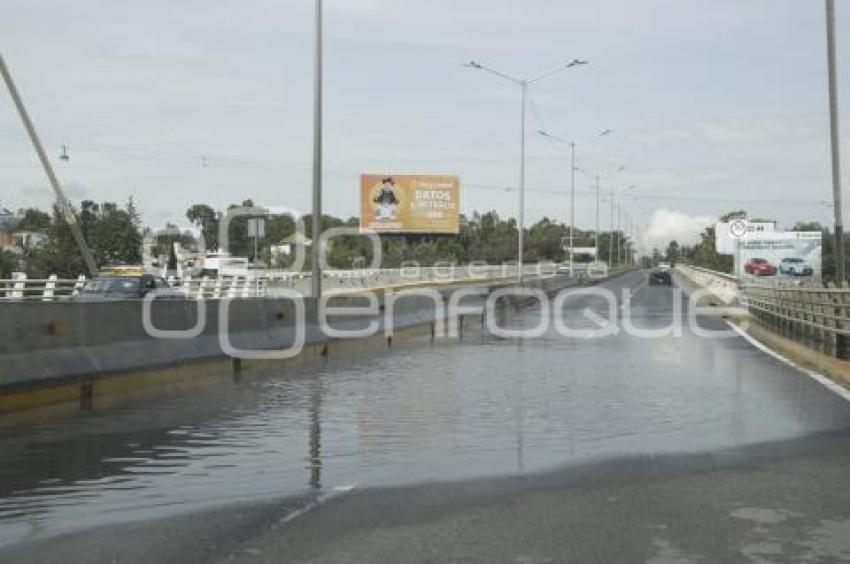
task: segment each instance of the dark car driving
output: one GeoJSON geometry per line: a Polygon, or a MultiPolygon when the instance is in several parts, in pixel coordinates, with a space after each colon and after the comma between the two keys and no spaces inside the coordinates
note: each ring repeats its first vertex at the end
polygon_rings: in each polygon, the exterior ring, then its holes
{"type": "Polygon", "coordinates": [[[147,274],[139,276],[116,276],[112,275],[100,276],[88,282],[78,294],[70,297],[70,301],[107,301],[137,299],[141,299],[151,292],[156,291],[158,299],[186,299],[185,293],[170,286],[165,279],[147,274]]]}
{"type": "Polygon", "coordinates": [[[649,285],[665,285],[672,286],[672,278],[671,273],[669,268],[663,268],[659,266],[655,268],[650,272],[649,277],[649,285]]]}

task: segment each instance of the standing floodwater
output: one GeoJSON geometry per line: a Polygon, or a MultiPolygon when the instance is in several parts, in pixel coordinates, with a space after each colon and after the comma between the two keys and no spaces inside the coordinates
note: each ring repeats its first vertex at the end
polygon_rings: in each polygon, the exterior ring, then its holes
{"type": "MultiPolygon", "coordinates": [[[[78,528],[171,515],[206,506],[290,497],[312,490],[330,491],[339,486],[362,487],[524,473],[623,454],[707,451],[726,447],[801,436],[850,426],[850,410],[842,399],[738,339],[704,339],[685,329],[682,337],[643,339],[625,333],[601,339],[566,339],[552,330],[540,339],[498,339],[469,324],[462,340],[397,340],[391,348],[271,370],[246,372],[241,382],[212,384],[165,399],[142,401],[128,408],[82,413],[72,418],[29,427],[10,427],[0,432],[0,542],[6,544],[78,528]]],[[[658,328],[671,321],[672,289],[646,285],[643,274],[633,273],[602,285],[618,292],[623,286],[635,289],[632,313],[635,325],[658,328]]],[[[539,312],[531,309],[507,314],[505,324],[535,325],[539,312]]],[[[568,304],[567,318],[577,322],[583,306],[599,306],[584,298],[568,304]]],[[[721,320],[706,320],[715,329],[724,327],[721,320]]]]}

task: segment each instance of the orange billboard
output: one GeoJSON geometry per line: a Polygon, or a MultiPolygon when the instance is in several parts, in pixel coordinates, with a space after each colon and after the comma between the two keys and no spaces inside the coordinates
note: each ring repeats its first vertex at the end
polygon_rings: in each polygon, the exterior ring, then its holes
{"type": "Polygon", "coordinates": [[[361,174],[360,229],[382,232],[415,233],[448,233],[457,234],[459,230],[459,177],[450,175],[411,175],[361,174]]]}

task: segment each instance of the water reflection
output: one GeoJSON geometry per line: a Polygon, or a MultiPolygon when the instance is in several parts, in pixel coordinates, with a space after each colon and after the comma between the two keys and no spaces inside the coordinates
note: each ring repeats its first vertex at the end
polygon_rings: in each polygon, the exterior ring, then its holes
{"type": "Polygon", "coordinates": [[[321,470],[322,466],[321,455],[321,406],[322,398],[321,381],[317,379],[312,382],[311,389],[310,421],[309,450],[310,487],[315,490],[321,489],[321,470]]]}
{"type": "MultiPolygon", "coordinates": [[[[843,400],[738,340],[705,341],[691,334],[648,341],[621,334],[603,339],[566,339],[552,332],[533,340],[497,339],[483,333],[478,323],[467,323],[462,339],[395,340],[391,351],[378,350],[262,372],[245,370],[241,378],[131,408],[85,412],[70,420],[28,428],[0,429],[0,543],[124,520],[156,517],[196,508],[239,501],[285,497],[345,485],[382,485],[528,472],[600,457],[624,454],[700,450],[792,437],[850,426],[850,415],[843,400]]],[[[670,295],[663,287],[636,292],[635,324],[659,327],[669,322],[670,295]]],[[[535,326],[537,311],[506,312],[500,324],[535,326]]],[[[582,307],[608,308],[590,298],[568,304],[565,314],[578,326],[582,307]]]]}

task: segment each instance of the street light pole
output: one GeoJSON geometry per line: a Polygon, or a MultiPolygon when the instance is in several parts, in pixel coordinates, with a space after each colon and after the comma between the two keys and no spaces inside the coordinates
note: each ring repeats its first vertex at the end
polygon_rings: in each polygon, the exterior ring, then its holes
{"type": "Polygon", "coordinates": [[[322,66],[322,30],[323,17],[322,12],[322,0],[315,0],[315,32],[314,79],[313,136],[312,205],[312,245],[311,249],[312,265],[312,295],[318,307],[322,286],[320,261],[322,257],[322,251],[320,243],[321,235],[322,207],[322,82],[323,75],[322,66]]]}
{"type": "MultiPolygon", "coordinates": [[[[573,273],[573,259],[575,216],[575,173],[578,169],[575,164],[576,156],[576,145],[580,143],[573,141],[567,141],[563,138],[543,130],[538,130],[538,133],[543,136],[559,142],[568,144],[570,148],[570,213],[569,217],[570,229],[568,241],[569,243],[570,277],[573,273]]],[[[595,233],[596,260],[598,260],[599,247],[598,242],[599,216],[599,174],[596,175],[597,185],[596,233],[595,233]]],[[[591,139],[604,137],[612,133],[612,129],[605,129],[591,138],[591,139]]],[[[589,141],[589,139],[581,142],[582,143],[589,141]]]]}
{"type": "Polygon", "coordinates": [[[634,185],[630,185],[621,191],[621,199],[619,204],[618,202],[618,217],[617,221],[619,234],[618,241],[618,250],[617,254],[618,262],[620,261],[621,250],[622,248],[622,262],[627,263],[629,248],[626,244],[625,237],[625,231],[630,225],[629,219],[630,217],[627,211],[623,211],[624,217],[624,224],[621,228],[620,216],[620,212],[623,202],[625,202],[626,193],[632,191],[636,188],[634,185]]]}
{"type": "Polygon", "coordinates": [[[571,279],[574,273],[573,259],[575,218],[575,142],[571,142],[570,145],[571,158],[570,165],[570,220],[569,243],[570,247],[569,252],[569,271],[571,279]]]}
{"type": "Polygon", "coordinates": [[[826,0],[827,51],[828,59],[828,77],[829,99],[830,129],[832,168],[835,250],[835,275],[837,284],[843,285],[845,278],[845,268],[843,230],[841,181],[840,174],[840,149],[837,90],[835,43],[834,0],[826,0]]]}
{"type": "Polygon", "coordinates": [[[474,69],[485,71],[500,77],[520,86],[521,90],[521,125],[520,148],[519,186],[518,250],[518,280],[521,285],[523,281],[524,222],[525,204],[525,159],[527,90],[529,85],[545,78],[572,67],[587,64],[585,60],[573,59],[567,63],[529,78],[518,78],[483,65],[475,61],[471,61],[464,66],[474,69]]]}
{"type": "Polygon", "coordinates": [[[610,224],[611,228],[609,236],[609,241],[608,264],[609,268],[613,268],[614,264],[613,262],[614,242],[614,188],[612,184],[610,195],[610,224]]]}
{"type": "Polygon", "coordinates": [[[599,240],[600,218],[600,175],[596,173],[596,201],[595,242],[595,260],[598,261],[599,259],[599,240]]]}
{"type": "Polygon", "coordinates": [[[523,282],[524,250],[524,225],[525,203],[525,153],[526,131],[526,115],[527,81],[521,81],[522,100],[521,121],[521,129],[519,187],[518,249],[518,279],[521,286],[523,282]]]}
{"type": "Polygon", "coordinates": [[[616,254],[617,264],[621,264],[621,256],[623,244],[621,228],[621,221],[620,217],[621,209],[621,205],[619,202],[617,205],[617,231],[616,250],[616,254]]]}

